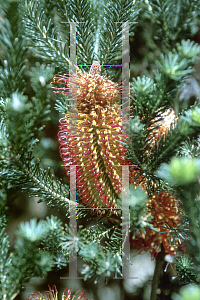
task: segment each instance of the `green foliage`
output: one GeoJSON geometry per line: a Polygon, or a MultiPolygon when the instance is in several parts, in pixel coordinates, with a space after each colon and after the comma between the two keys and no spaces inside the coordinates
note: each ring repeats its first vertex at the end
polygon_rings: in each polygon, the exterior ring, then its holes
{"type": "Polygon", "coordinates": [[[63,249],[68,253],[70,252],[72,256],[76,249],[78,257],[81,257],[83,264],[81,273],[84,275],[85,280],[91,278],[96,283],[101,275],[105,275],[106,280],[108,280],[112,273],[116,278],[119,274],[121,277],[121,263],[122,259],[119,254],[121,251],[121,230],[116,225],[110,226],[105,226],[102,222],[98,221],[97,225],[90,226],[88,229],[80,227],[77,233],[73,227],[66,226],[66,231],[61,244],[63,249]]]}
{"type": "Polygon", "coordinates": [[[1,299],[14,299],[22,288],[24,283],[34,276],[43,277],[54,267],[60,268],[66,266],[68,259],[67,253],[63,251],[60,245],[63,235],[63,230],[61,221],[52,216],[44,221],[43,219],[37,223],[36,219],[31,219],[30,222],[21,222],[19,228],[16,233],[16,240],[14,248],[14,251],[9,253],[9,248],[8,235],[4,233],[4,229],[1,230],[0,238],[2,247],[1,246],[0,269],[0,293],[1,299]],[[9,286],[9,290],[6,288],[9,286]]]}
{"type": "Polygon", "coordinates": [[[52,256],[51,254],[43,251],[39,251],[39,246],[43,238],[44,240],[47,233],[47,229],[43,225],[43,221],[41,221],[37,224],[35,219],[31,219],[29,224],[28,222],[19,224],[21,225],[17,233],[17,239],[15,243],[15,250],[8,255],[9,245],[8,240],[8,236],[1,230],[1,245],[3,245],[1,252],[1,285],[0,294],[2,299],[14,299],[21,289],[23,284],[27,281],[34,276],[45,276],[51,269],[53,267],[52,256]],[[9,285],[9,289],[7,288],[9,285]]]}
{"type": "MultiPolygon", "coordinates": [[[[0,221],[0,299],[14,299],[29,279],[34,276],[45,276],[52,268],[60,269],[66,267],[70,257],[76,249],[78,257],[82,259],[82,273],[86,279],[92,279],[96,283],[101,275],[105,275],[107,281],[111,276],[122,276],[122,257],[124,253],[121,226],[121,215],[104,214],[99,218],[91,214],[80,205],[78,194],[76,212],[80,222],[88,222],[87,226],[80,225],[77,234],[75,229],[61,222],[57,217],[52,216],[38,222],[34,219],[19,225],[14,250],[9,248],[8,236],[5,232],[8,214],[9,194],[14,188],[24,190],[30,197],[39,197],[39,202],[47,202],[49,207],[64,209],[64,215],[69,217],[69,207],[76,204],[69,201],[69,187],[65,180],[61,180],[61,175],[55,175],[53,170],[44,168],[37,157],[42,153],[41,144],[49,145],[45,137],[45,127],[51,119],[58,121],[50,109],[55,98],[51,92],[50,86],[54,73],[68,73],[70,58],[70,22],[76,22],[76,36],[77,70],[88,70],[94,60],[99,60],[102,66],[121,64],[122,38],[122,23],[129,21],[131,37],[137,41],[137,31],[136,24],[143,28],[139,34],[147,44],[136,51],[141,52],[141,59],[134,53],[133,60],[142,65],[137,77],[132,79],[131,86],[130,136],[121,142],[127,146],[129,159],[137,174],[133,180],[142,182],[147,191],[139,187],[130,186],[130,229],[133,233],[133,238],[141,232],[145,234],[147,227],[156,230],[151,224],[152,219],[147,206],[148,197],[155,192],[166,190],[175,192],[180,199],[188,218],[183,218],[180,225],[166,223],[161,229],[180,241],[189,237],[188,246],[194,257],[194,261],[199,262],[200,236],[199,232],[200,212],[198,189],[200,141],[199,137],[200,117],[199,103],[180,113],[177,95],[183,84],[184,78],[194,71],[193,67],[198,61],[200,46],[189,38],[197,32],[200,6],[197,0],[180,0],[176,1],[150,0],[145,1],[113,0],[92,1],[86,0],[50,0],[22,0],[12,3],[14,10],[8,2],[0,0],[0,208],[1,212],[0,221]],[[155,132],[159,130],[167,117],[166,110],[173,108],[178,116],[178,120],[174,119],[159,139],[155,140],[155,132]],[[143,59],[146,59],[147,73],[143,72],[143,59]],[[192,232],[188,232],[188,219],[191,225],[192,232]],[[150,49],[152,55],[144,54],[150,49]]],[[[177,269],[181,278],[180,283],[197,282],[198,273],[190,259],[184,257],[177,261],[177,269]]],[[[55,101],[55,108],[63,113],[67,113],[70,100],[62,94],[55,101]]],[[[107,72],[116,82],[119,78],[121,70],[116,71],[109,68],[107,72]]],[[[187,290],[181,290],[180,295],[178,299],[187,299],[187,290]]],[[[198,289],[193,286],[191,292],[196,297],[198,289]]]]}
{"type": "Polygon", "coordinates": [[[8,140],[7,147],[11,147],[12,154],[21,156],[25,152],[32,148],[32,147],[36,142],[36,137],[41,130],[42,130],[44,126],[44,122],[48,120],[49,106],[46,99],[44,97],[41,101],[37,98],[33,96],[32,101],[28,100],[28,97],[22,94],[16,92],[11,95],[11,98],[6,98],[6,100],[3,104],[2,110],[7,113],[4,113],[4,124],[6,128],[6,132],[8,136],[8,140]],[[37,117],[41,114],[41,118],[37,117]]]}
{"type": "Polygon", "coordinates": [[[156,112],[158,113],[158,109],[164,106],[169,107],[173,105],[173,99],[176,95],[178,89],[181,83],[181,80],[187,75],[194,71],[191,67],[194,63],[198,61],[198,55],[200,52],[200,47],[196,44],[188,40],[186,41],[182,40],[180,44],[179,42],[174,49],[165,54],[161,54],[160,60],[156,62],[160,70],[153,73],[155,78],[154,80],[145,76],[141,78],[139,76],[137,79],[133,78],[133,82],[131,83],[133,104],[134,102],[133,109],[137,108],[137,114],[143,118],[145,123],[149,126],[150,120],[155,117],[156,112]],[[193,56],[189,56],[189,53],[193,52],[193,56]]]}
{"type": "Polygon", "coordinates": [[[199,0],[190,1],[188,0],[173,1],[169,0],[165,1],[144,0],[140,1],[138,0],[137,2],[141,11],[138,20],[138,25],[134,31],[133,42],[133,48],[131,54],[132,64],[131,66],[132,76],[145,75],[152,77],[153,71],[156,67],[156,60],[160,59],[161,53],[165,54],[170,50],[175,47],[175,44],[181,42],[182,39],[187,39],[192,37],[197,33],[199,24],[199,0]]]}
{"type": "Polygon", "coordinates": [[[198,28],[199,20],[198,21],[199,13],[199,1],[195,0],[189,1],[190,0],[174,1],[169,0],[165,1],[159,0],[149,0],[147,1],[141,1],[145,3],[145,16],[149,19],[151,19],[152,24],[156,24],[154,35],[155,39],[161,40],[163,41],[164,49],[168,49],[172,47],[177,40],[193,35],[197,32],[198,28]]]}
{"type": "Polygon", "coordinates": [[[5,180],[10,183],[10,187],[20,187],[29,194],[30,197],[40,197],[39,202],[46,201],[49,207],[58,207],[68,208],[69,200],[66,194],[69,190],[68,186],[64,184],[50,172],[50,169],[47,170],[41,169],[39,163],[34,163],[29,157],[27,164],[20,163],[24,161],[26,157],[22,157],[15,165],[15,167],[12,165],[8,168],[2,170],[1,174],[1,179],[5,180]]]}
{"type": "Polygon", "coordinates": [[[160,71],[154,72],[155,78],[154,80],[145,76],[134,79],[131,84],[132,90],[132,114],[135,119],[131,119],[130,134],[130,141],[126,142],[128,153],[128,157],[137,167],[141,172],[140,175],[145,173],[147,178],[153,180],[157,180],[153,175],[156,169],[158,169],[161,163],[169,162],[169,158],[176,154],[182,143],[188,138],[188,134],[192,135],[195,131],[198,132],[199,110],[197,106],[190,110],[183,112],[177,123],[171,124],[171,128],[164,134],[160,137],[159,141],[155,141],[154,134],[151,134],[153,130],[157,132],[162,125],[162,121],[166,118],[166,108],[177,104],[173,100],[176,96],[177,90],[181,84],[181,80],[187,75],[192,72],[191,66],[193,62],[198,60],[197,56],[200,51],[199,46],[189,41],[182,40],[176,47],[164,55],[163,53],[160,59],[157,63],[159,67],[160,71]],[[191,51],[194,55],[191,61],[187,53],[191,51]]]}
{"type": "MultiPolygon", "coordinates": [[[[45,11],[42,2],[36,0],[30,1],[25,0],[20,3],[21,5],[19,6],[21,15],[23,16],[24,32],[25,37],[29,46],[33,50],[35,55],[40,57],[44,59],[45,61],[50,62],[54,61],[54,64],[59,66],[60,69],[65,70],[69,64],[68,41],[63,41],[58,29],[58,32],[56,27],[54,27],[54,20],[48,18],[48,11],[45,11]]],[[[53,3],[51,8],[54,7],[53,3]]]]}
{"type": "Polygon", "coordinates": [[[60,17],[62,18],[63,22],[67,22],[63,25],[65,30],[69,30],[69,22],[77,22],[76,27],[77,49],[77,59],[79,65],[85,65],[92,64],[94,57],[95,30],[95,24],[93,24],[93,17],[90,9],[91,5],[90,1],[86,0],[78,0],[74,1],[56,1],[60,17]]]}
{"type": "Polygon", "coordinates": [[[133,233],[132,239],[134,239],[138,234],[142,232],[144,235],[146,232],[146,227],[148,227],[152,229],[157,231],[150,223],[152,219],[151,215],[149,213],[148,209],[146,205],[148,200],[147,194],[139,187],[138,187],[131,185],[130,188],[130,220],[131,224],[130,229],[133,233]]]}
{"type": "Polygon", "coordinates": [[[179,152],[181,156],[183,156],[192,158],[199,157],[200,155],[200,151],[199,153],[200,149],[199,144],[200,140],[198,139],[197,141],[193,139],[192,140],[188,139],[188,140],[184,142],[182,146],[180,147],[179,152]]]}
{"type": "Polygon", "coordinates": [[[195,283],[197,283],[197,279],[196,281],[197,276],[197,272],[195,268],[191,258],[188,256],[183,256],[178,259],[177,257],[176,262],[176,270],[178,271],[178,275],[180,284],[195,283]]]}
{"type": "Polygon", "coordinates": [[[51,216],[52,217],[47,217],[47,218],[43,225],[47,229],[48,233],[45,238],[42,242],[42,247],[43,251],[45,251],[49,253],[53,256],[52,260],[55,266],[59,269],[65,267],[68,262],[68,253],[64,251],[61,245],[61,243],[64,233],[62,225],[62,223],[57,217],[51,216]]]}
{"type": "MultiPolygon", "coordinates": [[[[127,0],[123,1],[118,0],[116,1],[111,1],[107,2],[103,12],[105,17],[101,27],[100,32],[99,50],[100,54],[99,57],[102,64],[106,65],[110,65],[115,64],[121,59],[122,43],[122,22],[136,22],[138,15],[139,11],[138,6],[136,3],[127,0]]],[[[130,23],[130,32],[134,27],[133,23],[130,23]]]]}
{"type": "Polygon", "coordinates": [[[6,12],[2,9],[0,9],[0,15],[1,19],[0,28],[1,33],[0,38],[0,61],[1,65],[0,68],[0,97],[10,97],[14,92],[19,91],[23,91],[25,86],[25,82],[23,76],[24,71],[26,67],[26,60],[28,48],[25,40],[21,38],[21,17],[17,14],[13,17],[13,21],[16,25],[12,27],[6,15],[6,12]]]}
{"type": "Polygon", "coordinates": [[[187,231],[189,230],[189,222],[186,221],[185,218],[182,217],[181,223],[177,226],[176,227],[176,223],[171,219],[171,221],[173,225],[170,225],[165,219],[165,226],[160,225],[161,229],[161,233],[169,233],[170,231],[170,236],[169,243],[170,245],[174,245],[175,243],[175,239],[177,239],[179,243],[180,244],[184,242],[188,237],[187,231]],[[163,228],[165,229],[162,229],[163,228]]]}

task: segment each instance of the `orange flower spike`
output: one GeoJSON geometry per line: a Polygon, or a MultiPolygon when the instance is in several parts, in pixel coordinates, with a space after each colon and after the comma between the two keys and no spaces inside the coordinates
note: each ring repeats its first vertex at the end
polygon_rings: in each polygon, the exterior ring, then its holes
{"type": "Polygon", "coordinates": [[[128,137],[122,134],[122,123],[121,110],[116,102],[120,99],[122,87],[119,84],[112,81],[105,76],[100,75],[101,68],[99,62],[94,62],[90,69],[90,73],[82,73],[78,72],[70,77],[67,75],[62,76],[57,74],[54,78],[54,82],[59,84],[61,83],[65,87],[57,88],[54,92],[68,95],[70,99],[77,98],[77,130],[78,136],[71,136],[69,130],[69,124],[70,116],[68,112],[60,121],[58,137],[60,145],[60,154],[62,159],[68,176],[70,175],[70,165],[76,165],[76,175],[77,189],[81,198],[83,203],[91,207],[108,207],[115,208],[117,199],[122,190],[122,165],[127,163],[124,158],[127,151],[118,141],[128,137]]]}
{"type": "Polygon", "coordinates": [[[179,206],[180,202],[174,194],[172,195],[167,191],[160,191],[159,193],[155,192],[152,197],[149,198],[147,205],[149,207],[151,214],[153,218],[151,222],[154,228],[159,230],[158,232],[150,228],[146,227],[146,233],[142,238],[140,233],[131,243],[131,246],[139,250],[139,252],[146,251],[150,251],[152,257],[156,257],[161,250],[161,245],[162,243],[166,252],[172,255],[176,255],[176,248],[178,248],[178,238],[175,238],[175,244],[170,244],[171,233],[166,229],[161,226],[166,226],[166,221],[173,227],[179,225],[181,221],[180,218],[180,210],[179,206]]]}

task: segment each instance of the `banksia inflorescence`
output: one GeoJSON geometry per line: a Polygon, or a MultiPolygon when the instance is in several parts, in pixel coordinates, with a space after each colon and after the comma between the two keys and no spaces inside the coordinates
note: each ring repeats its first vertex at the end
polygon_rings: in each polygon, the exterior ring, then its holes
{"type": "Polygon", "coordinates": [[[68,95],[69,98],[77,100],[77,104],[74,108],[77,120],[77,133],[70,132],[70,113],[65,114],[65,117],[60,120],[58,136],[60,147],[60,152],[68,177],[70,174],[70,165],[76,165],[76,175],[77,189],[83,203],[88,206],[96,208],[99,207],[108,207],[115,210],[116,205],[116,201],[122,191],[122,166],[125,162],[126,148],[118,142],[126,137],[122,130],[122,116],[121,111],[117,102],[121,97],[122,86],[118,83],[113,82],[105,76],[100,76],[100,63],[94,62],[89,73],[84,73],[78,72],[72,76],[66,75],[55,75],[54,82],[64,85],[64,87],[56,88],[54,92],[68,95]]]}
{"type": "Polygon", "coordinates": [[[180,217],[180,200],[178,200],[177,196],[166,191],[160,191],[159,193],[155,192],[148,200],[147,205],[150,211],[152,217],[151,223],[154,229],[147,227],[146,226],[145,233],[138,234],[135,239],[131,243],[132,247],[138,249],[141,251],[148,251],[151,253],[152,257],[156,257],[161,250],[161,245],[163,245],[165,252],[175,256],[180,238],[176,237],[174,238],[173,234],[168,227],[166,229],[166,222],[173,228],[178,226],[181,222],[180,217]]]}

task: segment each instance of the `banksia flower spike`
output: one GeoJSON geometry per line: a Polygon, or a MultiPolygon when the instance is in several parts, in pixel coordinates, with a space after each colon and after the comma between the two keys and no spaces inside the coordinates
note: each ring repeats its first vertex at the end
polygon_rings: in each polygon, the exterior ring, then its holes
{"type": "Polygon", "coordinates": [[[178,248],[178,238],[173,239],[170,230],[165,228],[166,222],[172,227],[177,226],[181,223],[180,216],[180,201],[175,194],[171,194],[167,191],[160,191],[159,193],[155,192],[151,198],[149,198],[148,205],[151,211],[151,215],[153,216],[153,226],[159,230],[159,232],[154,231],[155,234],[152,238],[152,233],[149,233],[149,237],[147,234],[147,240],[151,240],[153,238],[154,242],[155,243],[151,243],[152,247],[155,251],[159,249],[160,252],[161,248],[161,241],[166,251],[170,254],[175,254],[176,248],[178,248]]]}
{"type": "Polygon", "coordinates": [[[155,192],[152,197],[149,198],[147,205],[149,209],[152,219],[151,223],[154,229],[147,227],[145,229],[145,233],[139,233],[134,240],[131,241],[131,247],[139,250],[139,252],[148,251],[151,253],[152,257],[156,257],[161,250],[161,245],[163,245],[165,252],[172,255],[176,255],[176,250],[178,246],[180,238],[176,237],[175,238],[168,228],[166,228],[166,221],[172,228],[177,227],[181,223],[180,214],[180,200],[178,200],[176,195],[172,195],[167,191],[160,191],[159,193],[155,192]]]}
{"type": "Polygon", "coordinates": [[[122,88],[119,83],[115,83],[106,77],[100,75],[100,64],[94,61],[89,73],[84,73],[78,72],[72,76],[66,75],[56,75],[53,82],[62,84],[65,87],[55,88],[55,92],[67,95],[69,98],[77,100],[77,106],[73,108],[77,117],[77,134],[71,134],[70,129],[70,113],[65,114],[65,117],[60,120],[58,138],[60,145],[60,152],[68,177],[70,174],[70,165],[76,165],[76,175],[77,189],[81,198],[82,203],[90,207],[108,207],[112,209],[116,208],[116,200],[119,196],[122,190],[122,165],[126,163],[124,160],[126,149],[119,142],[122,138],[126,138],[122,131],[122,114],[116,101],[120,100],[122,88]]]}

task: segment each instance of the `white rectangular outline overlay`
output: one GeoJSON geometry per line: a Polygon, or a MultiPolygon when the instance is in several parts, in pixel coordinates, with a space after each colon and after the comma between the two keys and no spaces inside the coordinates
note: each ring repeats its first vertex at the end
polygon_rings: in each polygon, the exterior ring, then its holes
{"type": "MultiPolygon", "coordinates": [[[[115,277],[112,279],[137,279],[137,277],[129,277],[130,246],[129,238],[129,165],[122,165],[122,213],[123,223],[128,225],[122,225],[122,239],[123,243],[122,248],[124,255],[122,255],[122,277],[115,277]],[[127,257],[129,258],[127,262],[127,257]]],[[[126,123],[121,126],[123,126],[122,133],[130,133],[129,110],[130,112],[129,93],[129,72],[130,60],[129,37],[129,21],[125,22],[122,22],[122,81],[124,81],[125,89],[122,89],[122,117],[128,121],[128,127],[126,123]]],[[[70,22],[70,64],[69,66],[70,70],[70,74],[76,74],[76,22],[70,22]]],[[[69,272],[69,277],[60,277],[60,279],[84,279],[84,277],[77,277],[77,254],[76,241],[68,248],[73,251],[75,243],[76,253],[72,254],[69,250],[69,272]]],[[[70,165],[70,201],[76,202],[76,165],[70,165]]],[[[72,234],[77,237],[76,209],[74,205],[69,206],[70,210],[70,219],[69,230],[72,230],[72,234]]],[[[69,131],[73,136],[77,133],[77,117],[73,117],[73,113],[69,114],[69,118],[70,122],[69,131]]],[[[72,101],[74,101],[73,106],[77,107],[77,97],[76,92],[72,101]]],[[[74,81],[73,83],[73,91],[78,91],[74,87],[74,81]]]]}

